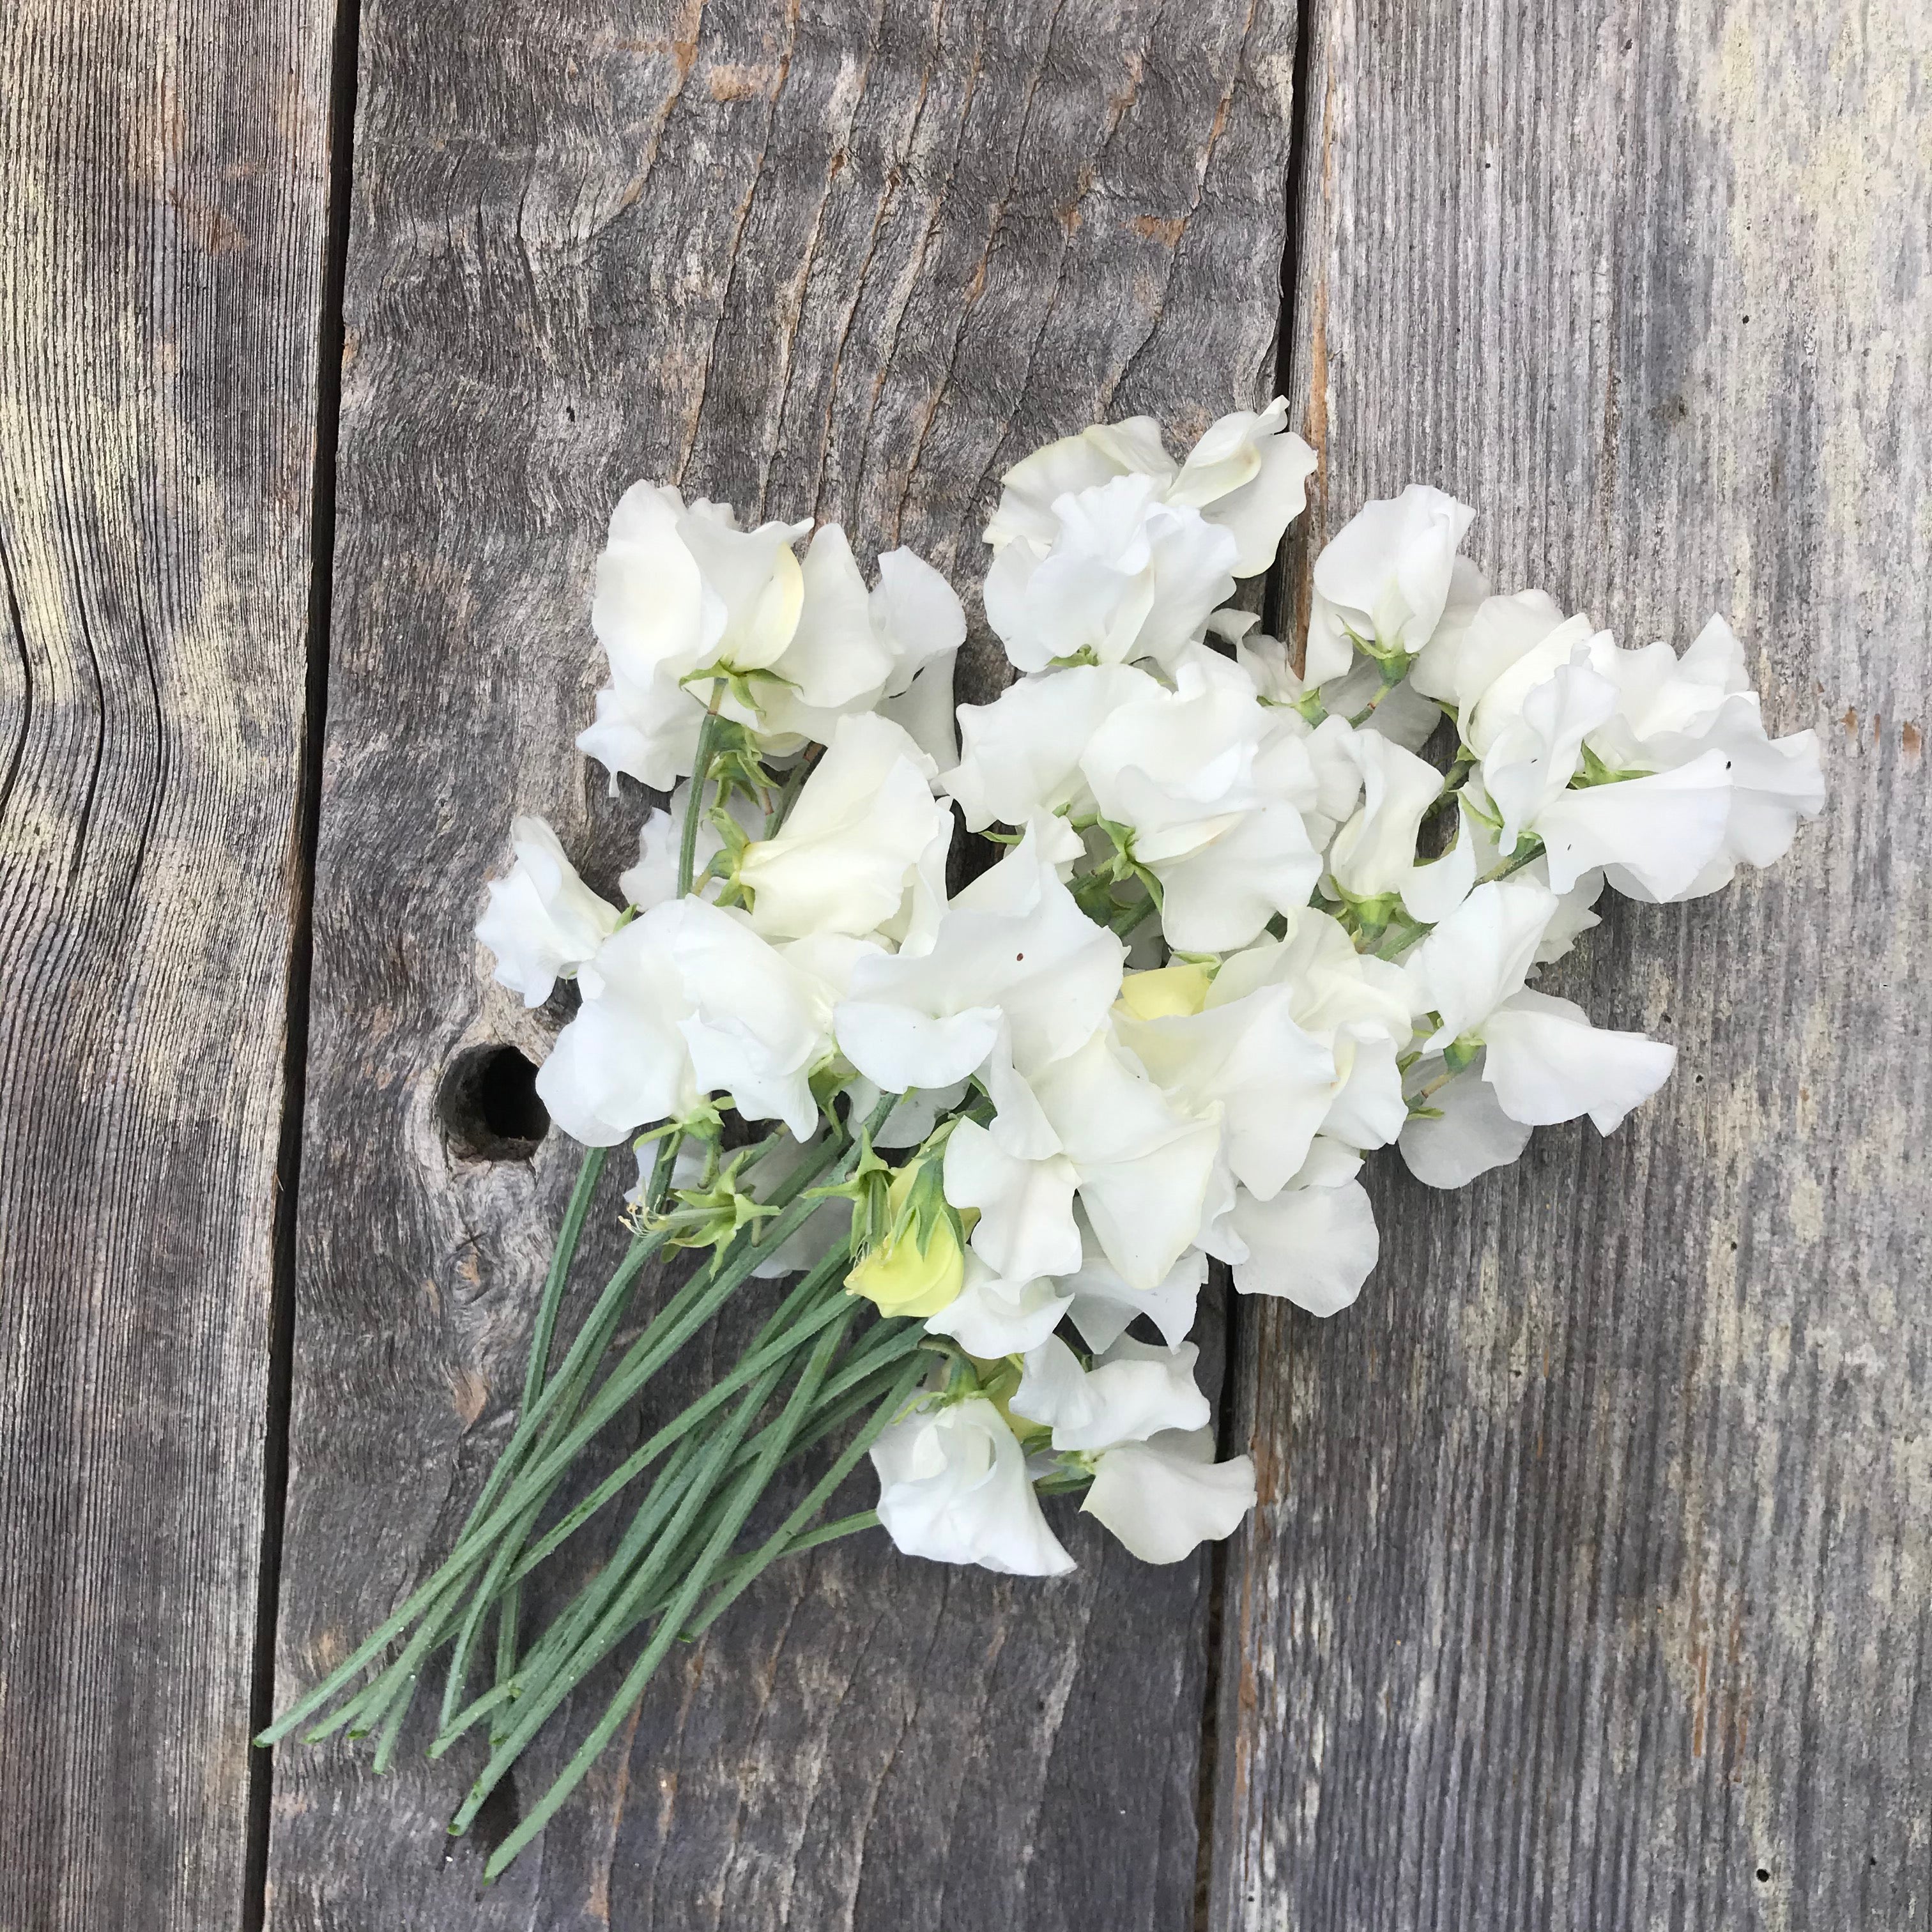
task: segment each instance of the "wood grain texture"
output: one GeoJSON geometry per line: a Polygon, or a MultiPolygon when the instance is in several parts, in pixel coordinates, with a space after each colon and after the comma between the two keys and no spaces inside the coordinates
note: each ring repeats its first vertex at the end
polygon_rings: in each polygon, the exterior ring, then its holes
{"type": "Polygon", "coordinates": [[[245,9],[25,1],[0,26],[0,1924],[11,1931],[138,1927],[200,1932],[240,1921],[248,1823],[249,1702],[262,1519],[273,1224],[303,728],[317,320],[325,244],[329,8],[290,0],[245,9]]]}
{"type": "MultiPolygon", "coordinates": [[[[1283,0],[1084,4],[550,5],[470,0],[364,14],[348,293],[338,556],[299,1259],[296,1382],[279,1681],[302,1684],[382,1614],[444,1544],[503,1430],[543,1256],[574,1160],[556,1136],[529,1161],[461,1159],[437,1120],[438,1083],[457,1055],[504,1040],[541,1054],[545,1030],[487,984],[469,932],[513,810],[545,810],[595,879],[615,875],[640,811],[569,750],[602,672],[586,622],[588,578],[610,503],[634,477],[661,476],[752,512],[843,518],[861,554],[910,541],[972,586],[1000,470],[1035,442],[1101,416],[1157,411],[1185,435],[1267,388],[1283,231],[1294,13],[1283,0]]],[[[1073,1521],[1078,1575],[1046,1586],[905,1562],[866,1538],[773,1575],[658,1680],[631,1739],[501,1884],[480,1897],[473,1848],[444,1860],[443,1824],[478,1761],[466,1753],[377,1780],[351,1749],[285,1748],[278,1763],[268,1922],[280,1932],[448,1928],[1177,1928],[1191,1916],[1206,1639],[1205,1563],[1146,1571],[1073,1521]]],[[[526,1762],[525,1796],[562,1761],[554,1744],[526,1762]]],[[[698,1349],[662,1404],[710,1372],[698,1349]]],[[[586,1693],[561,1736],[590,1723],[586,1693]]]]}
{"type": "Polygon", "coordinates": [[[1295,355],[1301,413],[1325,453],[1314,536],[1414,477],[1441,482],[1480,507],[1470,548],[1504,590],[1538,584],[1639,644],[1724,612],[1745,638],[1774,729],[1816,725],[1826,740],[1830,805],[1784,866],[1688,908],[1617,905],[1558,981],[1605,1023],[1653,1028],[1679,1046],[1676,1080],[1610,1142],[1583,1125],[1540,1132],[1521,1166],[1446,1197],[1383,1170],[1384,1262],[1357,1308],[1329,1323],[1263,1309],[1249,1348],[1264,1504],[1230,1569],[1214,1926],[1352,1932],[1925,1926],[1932,1914],[1932,1352],[1921,1309],[1932,1250],[1928,1226],[1927,671],[1932,630],[1932,20],[1922,8],[1708,0],[1553,7],[1324,0],[1315,8],[1295,355]]]}

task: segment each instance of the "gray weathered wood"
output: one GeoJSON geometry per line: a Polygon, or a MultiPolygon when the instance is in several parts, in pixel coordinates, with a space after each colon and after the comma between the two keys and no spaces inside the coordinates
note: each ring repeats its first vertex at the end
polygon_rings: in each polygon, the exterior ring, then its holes
{"type": "MultiPolygon", "coordinates": [[[[1007,462],[1094,416],[1155,410],[1185,434],[1264,392],[1272,368],[1294,26],[1286,0],[1077,4],[558,6],[372,6],[364,15],[350,260],[336,592],[301,1228],[292,1486],[278,1681],[301,1684],[380,1616],[446,1540],[502,1430],[538,1272],[574,1158],[554,1137],[532,1160],[463,1158],[438,1125],[438,1083],[465,1050],[542,1034],[484,980],[468,932],[513,810],[544,809],[596,876],[614,874],[638,812],[568,750],[600,674],[585,610],[590,567],[617,491],[642,475],[770,513],[841,517],[862,554],[908,540],[976,584],[979,526],[1007,462]]],[[[353,1750],[285,1748],[278,1763],[268,1922],[281,1930],[437,1927],[1179,1928],[1192,1913],[1207,1565],[1148,1572],[1073,1526],[1078,1576],[1043,1586],[908,1562],[867,1538],[774,1575],[658,1681],[632,1737],[500,1887],[478,1899],[474,1850],[443,1860],[442,1824],[479,1760],[470,1752],[377,1780],[353,1750]]],[[[550,1747],[527,1763],[526,1796],[561,1760],[550,1747]]]]}
{"type": "Polygon", "coordinates": [[[1923,1926],[1932,1910],[1932,1356],[1922,1316],[1928,1242],[1927,688],[1932,615],[1932,307],[1931,16],[1910,5],[1424,4],[1321,0],[1315,12],[1295,360],[1303,416],[1325,453],[1315,535],[1413,477],[1440,482],[1480,506],[1470,549],[1506,589],[1537,583],[1640,643],[1725,612],[1748,641],[1775,729],[1815,724],[1826,737],[1831,805],[1783,867],[1686,909],[1617,906],[1561,982],[1607,1022],[1654,1028],[1680,1047],[1676,1081],[1610,1142],[1584,1125],[1540,1133],[1522,1166],[1442,1198],[1390,1174],[1379,1188],[1385,1258],[1358,1307],[1327,1324],[1270,1307],[1248,1323],[1264,1506],[1229,1572],[1214,1926],[1342,1931],[1923,1926]]]}
{"type": "Polygon", "coordinates": [[[329,6],[292,0],[239,9],[26,2],[0,19],[0,1926],[204,1931],[242,1918],[250,1776],[247,1738],[262,1522],[276,1154],[283,1100],[286,989],[296,898],[316,339],[326,224],[329,6]]]}

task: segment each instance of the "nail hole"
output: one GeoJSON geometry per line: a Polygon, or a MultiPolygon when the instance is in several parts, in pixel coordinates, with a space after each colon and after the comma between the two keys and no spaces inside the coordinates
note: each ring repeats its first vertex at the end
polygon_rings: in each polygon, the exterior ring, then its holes
{"type": "Polygon", "coordinates": [[[472,1048],[458,1056],[445,1073],[437,1102],[439,1114],[452,1150],[460,1159],[495,1161],[529,1159],[550,1130],[550,1116],[535,1090],[536,1068],[515,1047],[502,1045],[472,1048]]]}
{"type": "Polygon", "coordinates": [[[1756,1869],[1756,1877],[1760,1882],[1768,1882],[1772,1875],[1768,1869],[1763,1867],[1760,1867],[1756,1869]]]}

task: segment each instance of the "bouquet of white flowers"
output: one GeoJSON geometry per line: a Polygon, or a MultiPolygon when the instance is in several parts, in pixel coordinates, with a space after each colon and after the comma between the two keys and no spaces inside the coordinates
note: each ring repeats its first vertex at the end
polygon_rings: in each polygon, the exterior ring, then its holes
{"type": "Polygon", "coordinates": [[[1630,651],[1535,590],[1496,596],[1459,552],[1472,511],[1425,485],[1363,508],[1316,558],[1306,638],[1293,651],[1228,599],[1272,563],[1317,460],[1275,403],[1218,421],[1180,463],[1141,418],[1052,443],[1010,470],[989,526],[985,612],[1020,676],[992,704],[954,710],[952,672],[965,619],[946,581],[908,550],[882,555],[870,590],[837,525],[740,525],[729,508],[639,484],[616,506],[592,607],[610,674],[579,747],[670,801],[646,814],[620,908],[585,886],[544,820],[522,818],[477,931],[502,982],[535,1007],[572,979],[580,997],[537,1081],[553,1118],[588,1149],[539,1304],[520,1420],[449,1557],[350,1658],[265,1733],[375,1732],[386,1764],[428,1660],[448,1652],[434,1756],[487,1720],[490,1758],[451,1828],[459,1832],[564,1696],[635,1630],[651,1633],[570,1765],[493,1855],[493,1876],[531,1839],[620,1728],[674,1641],[705,1628],[773,1561],[874,1524],[910,1556],[1044,1576],[1072,1567],[1039,1499],[1069,1492],[1139,1558],[1167,1564],[1234,1530],[1256,1498],[1250,1459],[1219,1460],[1188,1335],[1211,1259],[1229,1264],[1235,1286],[1330,1316],[1355,1298],[1378,1252],[1363,1159],[1390,1144],[1421,1181],[1450,1188],[1520,1154],[1534,1128],[1586,1115],[1607,1133],[1670,1074],[1672,1046],[1612,1030],[1528,982],[1592,926],[1605,886],[1648,902],[1695,897],[1779,856],[1823,797],[1814,734],[1768,738],[1736,638],[1714,617],[1681,658],[1663,642],[1630,651]],[[794,1276],[737,1366],[587,1488],[568,1482],[580,1456],[730,1296],[794,1276]],[[563,1294],[609,1148],[637,1150],[628,1252],[554,1362],[563,1294]],[[539,1632],[520,1628],[520,1581],[620,1495],[632,1510],[604,1564],[539,1632]],[[646,1263],[671,1248],[701,1260],[635,1337],[616,1342],[646,1263]],[[838,1438],[794,1508],[753,1516],[780,1470],[838,1438]],[[824,1523],[823,1508],[868,1455],[880,1484],[876,1509],[824,1523]],[[948,893],[960,830],[1005,848],[995,863],[948,893]]]}

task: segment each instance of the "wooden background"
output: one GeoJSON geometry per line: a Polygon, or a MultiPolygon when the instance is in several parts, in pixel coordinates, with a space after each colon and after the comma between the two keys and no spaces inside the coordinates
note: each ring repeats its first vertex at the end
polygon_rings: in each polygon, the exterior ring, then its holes
{"type": "Polygon", "coordinates": [[[1932,23],[1911,0],[269,0],[256,8],[21,0],[0,36],[0,1932],[439,1932],[449,1928],[1284,1932],[1621,1932],[1932,1925],[1932,1469],[1926,764],[1932,562],[1932,23]],[[1325,1324],[1265,1301],[1232,1311],[1226,1430],[1253,1436],[1264,1498],[1250,1532],[1210,1558],[1148,1571],[1069,1522],[1080,1572],[1048,1586],[904,1562],[863,1538],[768,1578],[646,1701],[631,1740],[498,1888],[440,1828],[473,1765],[410,1762],[382,1781],[346,1748],[250,1755],[253,1724],[382,1612],[449,1533],[500,1434],[568,1155],[448,1118],[447,1072],[542,1034],[484,979],[466,932],[512,811],[547,808],[593,874],[621,863],[627,812],[567,748],[596,678],[585,586],[610,500],[644,474],[775,514],[841,517],[862,552],[908,541],[972,586],[1000,468],[1090,418],[1153,411],[1184,435],[1283,382],[1324,466],[1274,595],[1300,602],[1311,542],[1415,476],[1480,506],[1471,549],[1503,588],[1538,583],[1638,642],[1726,614],[1746,639],[1774,727],[1824,734],[1832,802],[1784,866],[1688,908],[1618,907],[1564,973],[1600,1017],[1675,1039],[1678,1077],[1616,1137],[1546,1130],[1521,1166],[1445,1198],[1383,1172],[1384,1263],[1357,1308],[1325,1324]]]}

